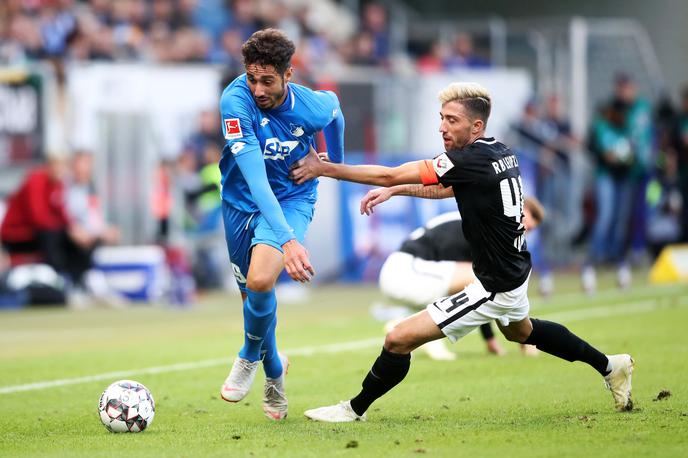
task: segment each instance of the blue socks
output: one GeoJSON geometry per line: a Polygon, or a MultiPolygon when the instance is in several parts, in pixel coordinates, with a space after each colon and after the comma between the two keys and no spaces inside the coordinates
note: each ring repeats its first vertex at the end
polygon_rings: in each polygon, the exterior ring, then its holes
{"type": "Polygon", "coordinates": [[[274,289],[267,292],[256,292],[246,288],[247,298],[244,302],[243,308],[244,316],[244,345],[240,351],[239,356],[252,362],[263,359],[266,376],[272,378],[278,378],[282,373],[282,365],[277,351],[275,338],[276,316],[276,298],[274,289]]]}
{"type": "Polygon", "coordinates": [[[261,355],[263,362],[264,370],[266,377],[275,379],[280,377],[282,375],[283,369],[282,363],[277,350],[275,332],[277,319],[276,315],[273,321],[269,328],[261,350],[261,355]]]}

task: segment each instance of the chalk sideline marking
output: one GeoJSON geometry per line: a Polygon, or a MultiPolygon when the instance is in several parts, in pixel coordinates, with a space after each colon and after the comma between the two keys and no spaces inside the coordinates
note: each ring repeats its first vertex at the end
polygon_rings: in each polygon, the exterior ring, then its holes
{"type": "MultiPolygon", "coordinates": [[[[155,374],[193,370],[201,368],[214,367],[225,365],[229,366],[230,358],[226,357],[183,363],[130,370],[117,371],[73,378],[61,379],[9,386],[0,388],[0,395],[28,391],[41,390],[49,388],[107,380],[114,380],[146,374],[155,374]]],[[[629,314],[645,313],[668,307],[662,305],[655,300],[646,300],[632,303],[622,303],[614,306],[598,307],[588,309],[538,314],[544,318],[566,322],[574,322],[594,318],[598,318],[629,314]]],[[[374,347],[382,344],[383,336],[373,338],[316,346],[302,347],[284,351],[287,355],[298,356],[311,356],[317,354],[339,353],[349,351],[374,347]]],[[[686,304],[682,302],[674,304],[674,306],[685,306],[686,304]]]]}

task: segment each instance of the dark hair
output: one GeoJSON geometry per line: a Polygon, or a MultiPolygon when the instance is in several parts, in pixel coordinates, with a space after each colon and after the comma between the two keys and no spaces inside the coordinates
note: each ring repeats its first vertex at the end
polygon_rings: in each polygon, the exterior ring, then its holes
{"type": "Polygon", "coordinates": [[[245,67],[252,64],[264,66],[273,66],[278,74],[284,74],[290,65],[292,57],[295,51],[294,43],[288,38],[284,32],[273,28],[267,28],[253,33],[249,39],[242,45],[242,54],[245,67]]]}
{"type": "Polygon", "coordinates": [[[491,112],[491,103],[490,99],[483,97],[472,97],[468,98],[460,99],[457,101],[462,104],[467,111],[475,118],[480,119],[486,124],[491,112]]]}

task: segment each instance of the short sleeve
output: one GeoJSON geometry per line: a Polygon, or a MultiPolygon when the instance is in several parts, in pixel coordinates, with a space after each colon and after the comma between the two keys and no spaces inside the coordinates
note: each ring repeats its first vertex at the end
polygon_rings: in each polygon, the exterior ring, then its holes
{"type": "Polygon", "coordinates": [[[469,150],[459,150],[443,153],[433,159],[433,168],[438,178],[438,182],[446,187],[457,185],[473,184],[479,181],[485,177],[485,162],[480,160],[477,156],[478,152],[469,150]]]}
{"type": "Polygon", "coordinates": [[[427,186],[437,184],[441,184],[446,187],[456,184],[460,181],[460,176],[456,162],[454,162],[460,160],[455,156],[445,152],[437,156],[431,160],[419,161],[420,175],[422,183],[427,186]]]}

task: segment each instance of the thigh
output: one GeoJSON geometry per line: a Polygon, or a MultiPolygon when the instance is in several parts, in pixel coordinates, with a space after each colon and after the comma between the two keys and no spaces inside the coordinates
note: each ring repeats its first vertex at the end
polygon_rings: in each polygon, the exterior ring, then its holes
{"type": "Polygon", "coordinates": [[[423,310],[399,322],[387,335],[385,342],[385,348],[389,351],[402,354],[409,353],[425,343],[445,337],[443,333],[437,326],[429,314],[427,310],[423,310]]]}
{"type": "Polygon", "coordinates": [[[228,252],[234,275],[241,292],[245,294],[246,282],[248,272],[251,252],[251,241],[253,237],[253,230],[252,223],[257,214],[239,212],[223,202],[222,209],[226,243],[227,241],[228,252]]]}
{"type": "Polygon", "coordinates": [[[251,290],[265,292],[271,290],[275,285],[278,277],[284,267],[283,253],[272,246],[260,243],[251,247],[251,255],[246,284],[251,290]]]}
{"type": "Polygon", "coordinates": [[[478,280],[476,279],[461,291],[453,295],[436,301],[428,305],[426,309],[436,326],[454,343],[480,325],[490,322],[502,315],[503,311],[493,306],[490,302],[496,295],[487,291],[478,280]]]}

